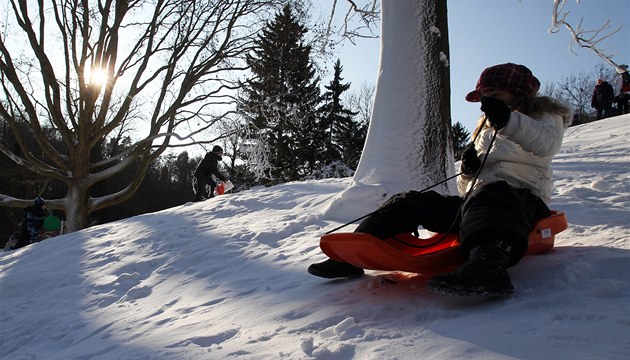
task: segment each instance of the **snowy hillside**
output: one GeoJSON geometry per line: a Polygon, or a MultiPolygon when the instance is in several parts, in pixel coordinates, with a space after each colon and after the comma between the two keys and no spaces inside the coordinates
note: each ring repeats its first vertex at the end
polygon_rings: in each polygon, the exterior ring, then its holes
{"type": "Polygon", "coordinates": [[[554,162],[556,189],[552,208],[566,212],[570,228],[558,236],[554,253],[527,257],[510,271],[517,293],[505,299],[462,299],[433,294],[426,289],[426,277],[368,271],[368,276],[350,281],[328,281],[308,275],[306,269],[310,263],[324,259],[318,247],[319,236],[342,222],[323,216],[332,197],[348,185],[349,179],[300,182],[230,194],[61,236],[17,251],[0,254],[0,359],[419,359],[630,359],[630,114],[568,129],[562,151],[554,162]]]}

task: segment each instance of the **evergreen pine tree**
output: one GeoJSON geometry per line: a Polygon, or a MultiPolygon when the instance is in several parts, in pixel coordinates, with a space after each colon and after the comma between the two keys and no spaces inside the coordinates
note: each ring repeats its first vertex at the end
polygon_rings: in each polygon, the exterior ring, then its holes
{"type": "Polygon", "coordinates": [[[262,31],[261,35],[256,40],[256,49],[247,58],[253,77],[243,84],[239,109],[250,122],[260,140],[268,146],[272,183],[297,180],[304,176],[315,166],[318,149],[321,145],[318,141],[317,136],[319,129],[319,116],[317,110],[321,102],[319,87],[319,78],[315,76],[315,71],[310,58],[311,47],[304,44],[303,39],[307,29],[301,25],[292,12],[291,7],[287,4],[262,31]]]}
{"type": "Polygon", "coordinates": [[[464,127],[460,122],[456,122],[452,127],[453,145],[453,149],[455,160],[460,160],[461,156],[467,145],[470,134],[464,127]]]}
{"type": "Polygon", "coordinates": [[[362,154],[366,139],[369,125],[369,122],[352,121],[352,130],[348,133],[353,134],[345,139],[343,148],[344,150],[342,157],[346,165],[354,171],[357,167],[362,154]]]}
{"type": "Polygon", "coordinates": [[[361,137],[360,125],[355,122],[352,118],[359,112],[354,112],[344,106],[341,100],[341,94],[350,89],[350,83],[342,83],[341,73],[343,69],[339,59],[334,66],[334,76],[331,82],[325,87],[327,91],[324,95],[326,103],[322,107],[324,117],[322,126],[325,130],[324,148],[325,150],[322,161],[323,164],[329,164],[333,162],[342,162],[353,169],[356,167],[365,138],[365,131],[361,137]],[[356,144],[358,140],[361,144],[356,144]]]}

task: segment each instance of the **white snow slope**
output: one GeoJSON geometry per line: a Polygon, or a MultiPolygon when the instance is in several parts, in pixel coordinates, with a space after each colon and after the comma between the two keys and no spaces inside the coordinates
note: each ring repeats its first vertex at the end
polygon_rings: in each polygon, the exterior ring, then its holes
{"type": "Polygon", "coordinates": [[[510,271],[517,293],[503,299],[455,298],[428,292],[425,276],[369,271],[366,277],[349,281],[329,281],[311,276],[305,271],[309,264],[325,259],[318,247],[319,236],[342,222],[322,216],[332,197],[346,187],[351,179],[298,182],[224,195],[201,203],[192,203],[155,213],[147,214],[61,236],[12,252],[0,254],[0,359],[537,359],[630,359],[630,114],[568,129],[562,151],[554,161],[556,188],[552,208],[566,212],[570,228],[557,236],[555,249],[551,254],[526,257],[510,271]]]}

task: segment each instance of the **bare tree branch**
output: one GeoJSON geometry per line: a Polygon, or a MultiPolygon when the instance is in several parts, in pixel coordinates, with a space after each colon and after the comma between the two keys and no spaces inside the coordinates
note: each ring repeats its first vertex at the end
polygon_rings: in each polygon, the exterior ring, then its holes
{"type": "MultiPolygon", "coordinates": [[[[590,49],[596,53],[602,60],[616,69],[620,69],[618,64],[612,60],[613,55],[608,54],[597,46],[602,42],[621,30],[623,26],[619,26],[611,32],[610,19],[598,29],[594,30],[583,30],[582,25],[583,18],[575,28],[566,20],[570,13],[569,11],[565,12],[561,17],[560,14],[566,4],[566,0],[554,0],[552,15],[552,21],[549,30],[550,33],[556,33],[560,31],[560,27],[564,26],[569,32],[572,38],[569,49],[574,53],[572,45],[576,44],[581,47],[590,49]]],[[[578,4],[580,0],[575,0],[578,4]]]]}
{"type": "MultiPolygon", "coordinates": [[[[341,29],[338,34],[342,40],[346,39],[354,45],[357,38],[376,38],[379,36],[375,32],[375,28],[380,19],[380,1],[374,0],[370,0],[362,6],[358,5],[356,0],[341,0],[349,5],[343,19],[341,29]]],[[[333,24],[337,7],[340,6],[339,0],[334,0],[332,4],[326,27],[323,45],[321,46],[325,49],[331,41],[333,33],[333,24]]]]}

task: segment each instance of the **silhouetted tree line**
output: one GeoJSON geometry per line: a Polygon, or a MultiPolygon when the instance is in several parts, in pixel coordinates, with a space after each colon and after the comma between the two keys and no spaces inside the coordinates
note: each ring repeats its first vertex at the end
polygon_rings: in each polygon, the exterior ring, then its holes
{"type": "MultiPolygon", "coordinates": [[[[91,216],[91,225],[114,221],[145,213],[158,211],[180,205],[190,201],[194,197],[191,182],[194,171],[201,160],[201,156],[190,157],[187,151],[177,154],[169,154],[161,157],[151,165],[140,187],[131,198],[122,204],[113,206],[96,212],[91,216]]],[[[44,179],[22,166],[18,166],[4,154],[0,153],[0,186],[4,191],[17,197],[32,198],[39,194],[46,199],[65,197],[66,192],[61,183],[50,179],[44,179]]],[[[2,247],[13,231],[17,230],[23,216],[23,209],[18,208],[0,207],[0,245],[2,247]]],[[[98,183],[92,190],[91,197],[118,191],[128,184],[128,179],[134,176],[134,168],[132,167],[119,175],[98,183]]],[[[258,184],[252,174],[247,171],[245,165],[236,165],[232,167],[222,164],[222,171],[239,186],[236,191],[258,184]]],[[[115,146],[124,148],[132,143],[127,137],[101,144],[101,152],[91,154],[92,161],[98,161],[115,146]]],[[[0,118],[0,141],[11,144],[15,141],[6,121],[0,118]]],[[[45,128],[52,143],[55,139],[55,131],[51,128],[45,128]]],[[[63,212],[48,208],[53,214],[64,220],[63,212]]],[[[19,131],[28,135],[30,128],[23,123],[19,131]]],[[[30,147],[36,149],[33,137],[25,136],[32,143],[30,147]]],[[[62,148],[60,143],[57,148],[62,148]]]]}
{"type": "MultiPolygon", "coordinates": [[[[157,211],[179,205],[191,200],[193,196],[191,184],[191,177],[201,157],[190,158],[186,151],[177,155],[171,154],[161,157],[152,164],[138,191],[129,199],[125,203],[107,208],[94,213],[91,218],[92,224],[104,223],[129,217],[144,213],[157,211]]],[[[40,193],[45,199],[62,198],[66,193],[62,183],[54,180],[43,178],[24,167],[17,165],[5,155],[0,152],[0,186],[4,192],[22,198],[33,198],[40,193]]],[[[0,207],[0,246],[4,244],[12,232],[17,230],[23,216],[23,209],[18,208],[0,207]]],[[[128,184],[128,179],[134,176],[133,166],[119,175],[98,183],[92,190],[91,196],[111,193],[119,190],[128,184]]],[[[128,139],[124,139],[120,142],[112,141],[101,145],[101,153],[91,154],[92,161],[96,161],[113,146],[120,146],[125,147],[128,139]]],[[[13,134],[8,130],[7,122],[0,119],[0,141],[10,144],[14,143],[13,134]]],[[[55,131],[51,128],[46,128],[49,137],[54,143],[55,131]]],[[[64,219],[63,213],[49,208],[59,218],[64,219]]],[[[28,133],[29,129],[25,124],[19,128],[21,132],[28,133]]],[[[26,137],[31,142],[36,141],[31,137],[26,137]]],[[[37,148],[33,142],[31,148],[37,148]]]]}

